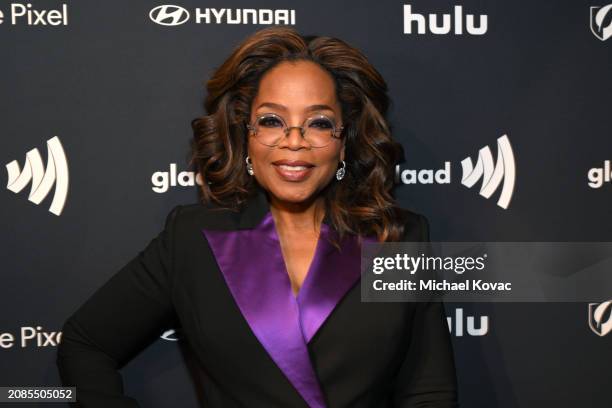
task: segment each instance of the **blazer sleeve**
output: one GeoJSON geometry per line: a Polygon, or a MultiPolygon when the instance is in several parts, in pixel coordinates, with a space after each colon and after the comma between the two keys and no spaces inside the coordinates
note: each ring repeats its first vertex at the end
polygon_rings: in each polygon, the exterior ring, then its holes
{"type": "Polygon", "coordinates": [[[118,369],[137,353],[157,338],[163,329],[174,323],[175,314],[171,298],[171,281],[173,262],[175,225],[181,206],[175,206],[167,216],[164,229],[140,252],[116,273],[73,313],[64,323],[56,358],[62,385],[67,386],[76,386],[76,407],[91,408],[135,408],[140,407],[136,400],[123,394],[123,381],[118,369]]]}
{"type": "MultiPolygon", "coordinates": [[[[457,383],[454,357],[451,340],[442,302],[434,301],[416,303],[416,308],[412,324],[412,334],[406,355],[394,382],[393,393],[393,406],[397,408],[454,408],[458,406],[457,397],[457,383]]],[[[429,243],[429,225],[425,216],[419,215],[422,234],[421,240],[429,243]]]]}

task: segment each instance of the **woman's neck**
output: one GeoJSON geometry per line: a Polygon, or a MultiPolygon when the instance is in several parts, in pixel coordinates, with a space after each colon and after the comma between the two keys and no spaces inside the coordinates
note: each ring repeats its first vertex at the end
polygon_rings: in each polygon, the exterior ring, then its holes
{"type": "Polygon", "coordinates": [[[320,196],[313,200],[306,202],[294,203],[277,200],[275,197],[269,196],[270,210],[274,219],[277,228],[279,232],[302,233],[319,233],[320,227],[325,214],[324,207],[324,199],[320,196]]]}

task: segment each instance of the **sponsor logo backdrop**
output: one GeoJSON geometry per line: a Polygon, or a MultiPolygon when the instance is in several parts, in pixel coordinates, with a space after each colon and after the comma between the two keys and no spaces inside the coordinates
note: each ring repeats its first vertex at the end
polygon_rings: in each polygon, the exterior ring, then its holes
{"type": "MultiPolygon", "coordinates": [[[[387,80],[393,102],[390,118],[394,135],[405,147],[407,160],[396,168],[397,196],[401,205],[427,215],[435,241],[612,241],[612,132],[610,125],[612,106],[612,5],[607,1],[382,1],[184,1],[169,3],[149,1],[33,1],[26,3],[0,2],[0,144],[6,187],[0,197],[2,212],[0,310],[0,385],[60,385],[54,359],[62,323],[69,314],[152,239],[161,228],[165,215],[175,204],[195,202],[198,179],[186,165],[191,119],[202,113],[203,83],[237,43],[255,30],[273,24],[289,24],[305,34],[335,35],[362,49],[387,80]]],[[[446,304],[459,373],[460,399],[464,407],[609,407],[612,401],[609,391],[609,364],[612,353],[609,299],[593,299],[591,303],[446,304]]],[[[126,392],[148,407],[199,407],[200,374],[178,328],[166,328],[157,340],[122,369],[126,392]]]]}

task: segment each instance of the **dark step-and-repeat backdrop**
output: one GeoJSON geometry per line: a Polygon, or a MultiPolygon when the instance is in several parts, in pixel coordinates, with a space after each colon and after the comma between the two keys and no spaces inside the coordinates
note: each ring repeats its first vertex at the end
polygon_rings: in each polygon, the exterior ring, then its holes
{"type": "MultiPolygon", "coordinates": [[[[387,81],[393,103],[389,117],[394,136],[406,150],[406,161],[395,168],[396,195],[401,205],[427,215],[434,241],[612,241],[612,4],[610,0],[482,1],[379,1],[181,0],[171,3],[148,1],[42,1],[18,2],[0,1],[0,151],[6,187],[0,197],[2,211],[0,305],[0,386],[60,386],[55,360],[61,327],[67,316],[155,236],[172,206],[197,202],[197,181],[187,164],[192,119],[203,114],[204,82],[240,41],[258,29],[272,25],[290,25],[303,34],[335,35],[362,50],[387,81]]],[[[445,305],[458,368],[460,401],[463,407],[612,407],[611,388],[612,348],[609,307],[594,325],[591,310],[611,300],[611,296],[587,302],[449,303],[445,305]]],[[[126,392],[147,407],[198,407],[200,390],[189,348],[170,328],[121,370],[126,392]]]]}

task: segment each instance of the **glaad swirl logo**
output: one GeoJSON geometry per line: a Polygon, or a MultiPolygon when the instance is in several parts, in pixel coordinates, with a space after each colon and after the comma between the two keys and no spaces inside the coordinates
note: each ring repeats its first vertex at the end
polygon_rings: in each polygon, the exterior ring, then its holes
{"type": "Polygon", "coordinates": [[[591,30],[596,37],[602,41],[604,41],[612,37],[612,4],[601,7],[590,7],[590,26],[591,30]]]}
{"type": "Polygon", "coordinates": [[[149,18],[154,22],[161,25],[170,26],[175,26],[183,24],[189,19],[190,15],[188,11],[184,8],[179,6],[173,5],[161,5],[152,9],[149,13],[149,18]]]}
{"type": "Polygon", "coordinates": [[[469,157],[461,161],[463,171],[462,184],[470,189],[478,180],[483,179],[479,194],[487,199],[496,191],[499,185],[503,182],[502,190],[497,205],[507,210],[513,193],[516,172],[513,151],[506,134],[497,139],[498,151],[497,161],[494,166],[493,157],[490,148],[486,146],[480,149],[476,166],[473,166],[472,161],[469,157]]]}
{"type": "Polygon", "coordinates": [[[55,183],[55,190],[53,199],[49,209],[50,212],[58,216],[62,213],[66,200],[68,190],[69,178],[67,159],[63,148],[59,138],[56,136],[47,141],[47,165],[45,170],[42,159],[37,147],[27,152],[23,171],[20,170],[19,164],[15,159],[6,165],[8,176],[7,189],[15,193],[19,193],[23,189],[32,181],[32,185],[28,200],[38,205],[48,194],[55,183]]]}
{"type": "Polygon", "coordinates": [[[589,326],[594,333],[601,337],[605,336],[612,331],[612,300],[600,303],[588,303],[588,320],[589,326]]]}

